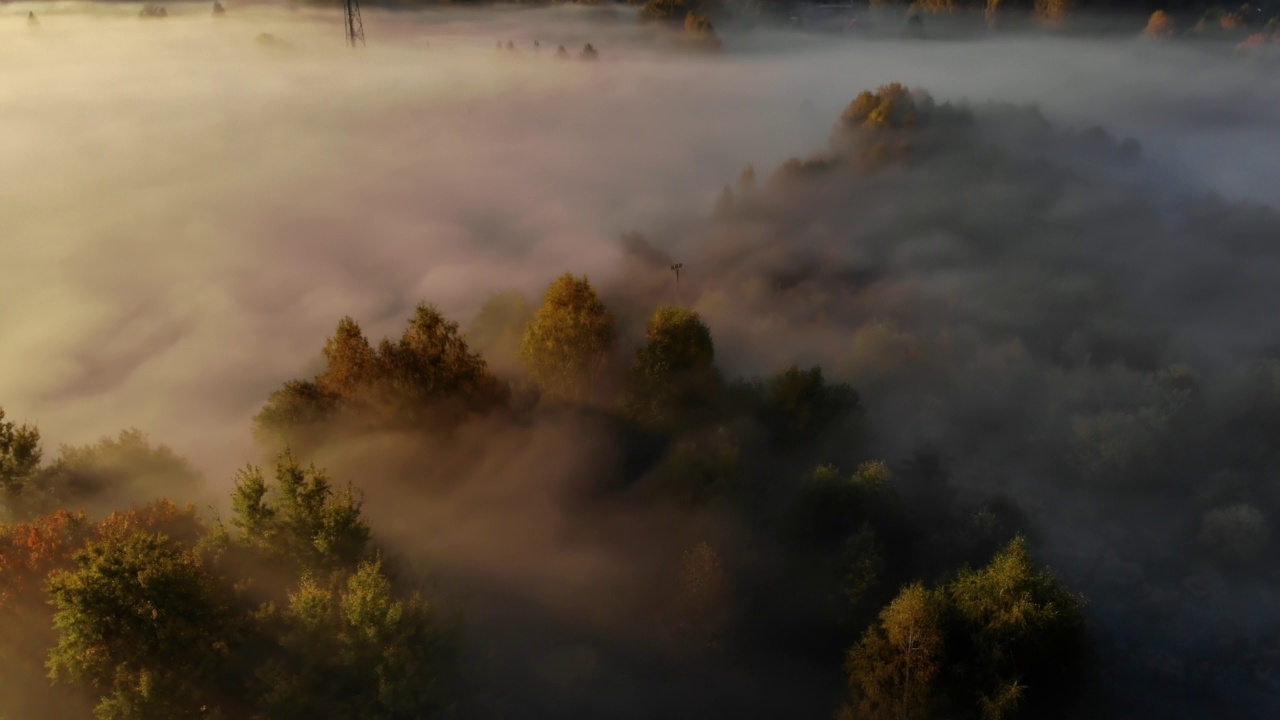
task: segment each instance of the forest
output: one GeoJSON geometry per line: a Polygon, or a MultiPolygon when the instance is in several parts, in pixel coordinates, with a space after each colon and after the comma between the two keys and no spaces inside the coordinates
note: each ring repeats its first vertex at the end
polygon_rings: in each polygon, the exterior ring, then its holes
{"type": "Polygon", "coordinates": [[[264,14],[261,26],[292,41],[287,53],[226,39],[252,26],[232,3],[225,20],[174,18],[115,35],[50,14],[5,52],[31,52],[31,77],[0,80],[13,138],[0,194],[13,199],[0,271],[0,551],[0,719],[804,718],[878,720],[1274,717],[1280,710],[1280,576],[1275,568],[1280,432],[1280,223],[1271,164],[1280,93],[1266,58],[1188,48],[1126,25],[1123,46],[1048,40],[798,48],[792,36],[748,46],[715,13],[656,7],[647,21],[606,29],[574,8],[517,11],[558,16],[369,14],[370,48],[355,60],[318,48],[333,28],[264,14]],[[667,53],[634,36],[664,19],[711,53],[667,53]],[[550,63],[555,48],[591,42],[601,62],[550,63]]]}
{"type": "Polygon", "coordinates": [[[1276,452],[1270,437],[1280,425],[1280,370],[1261,356],[1244,363],[1164,364],[1175,347],[1196,358],[1194,319],[1153,301],[1194,294],[1201,313],[1229,312],[1208,302],[1214,256],[1247,255],[1260,293],[1270,293],[1279,218],[1268,209],[1205,199],[1175,228],[1154,214],[1119,208],[1111,187],[983,140],[993,129],[1057,156],[1095,155],[1108,163],[1138,163],[1140,147],[1101,132],[1058,133],[1030,108],[952,106],[894,83],[859,95],[840,116],[828,151],[786,163],[762,179],[749,167],[717,202],[705,247],[689,266],[717,268],[716,277],[670,302],[669,259],[638,235],[624,236],[625,267],[612,285],[565,273],[534,300],[514,291],[494,295],[464,329],[424,300],[397,336],[374,341],[346,316],[319,349],[322,371],[271,392],[252,423],[264,460],[235,473],[227,516],[182,504],[199,477],[188,462],[136,430],[47,454],[38,427],[5,419],[0,427],[0,484],[7,523],[0,527],[0,589],[6,669],[0,700],[6,717],[197,718],[581,716],[927,718],[1083,717],[1150,705],[1144,691],[1214,705],[1222,692],[1270,697],[1276,635],[1221,634],[1208,644],[1171,635],[1168,647],[1133,645],[1133,614],[1213,615],[1216,584],[1230,577],[1270,586],[1276,452]],[[415,514],[426,504],[514,489],[529,513],[555,513],[554,544],[600,554],[577,569],[606,575],[604,607],[580,607],[582,626],[446,568],[435,575],[409,545],[386,542],[372,516],[415,514]],[[724,372],[713,328],[726,294],[757,310],[767,327],[728,323],[727,331],[787,338],[785,327],[829,315],[830,331],[880,313],[921,318],[911,330],[873,321],[853,331],[848,368],[793,365],[756,378],[724,372]],[[1199,248],[1205,259],[1166,272],[1173,286],[1125,287],[1111,281],[1143,252],[1097,253],[1110,240],[1099,229],[1199,248]],[[1091,515],[1097,529],[1074,587],[1037,559],[1034,548],[1072,514],[1091,515]],[[884,196],[884,215],[860,226],[856,255],[828,243],[849,194],[884,196]],[[962,267],[960,301],[910,292],[912,276],[962,267]],[[949,428],[945,445],[883,434],[890,414],[949,428]],[[484,488],[486,456],[515,453],[524,474],[484,488]],[[1052,220],[1064,197],[1083,208],[1088,238],[1052,220]],[[1022,473],[1047,479],[1038,498],[1002,491],[1022,473]],[[966,194],[1010,198],[1005,206],[970,204],[966,194]],[[1141,691],[1121,678],[1168,678],[1141,691]],[[825,263],[813,264],[801,252],[827,245],[825,263]],[[900,245],[906,223],[924,247],[900,245]],[[468,629],[474,618],[495,619],[497,628],[468,629]],[[770,317],[772,306],[806,317],[770,317]],[[477,595],[475,617],[459,597],[477,595]],[[957,485],[954,473],[985,475],[957,485]]]}

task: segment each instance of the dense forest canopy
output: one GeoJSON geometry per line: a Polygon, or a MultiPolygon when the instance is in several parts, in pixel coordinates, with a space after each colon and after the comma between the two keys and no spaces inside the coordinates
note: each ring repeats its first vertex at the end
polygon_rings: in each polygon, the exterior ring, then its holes
{"type": "MultiPolygon", "coordinates": [[[[91,133],[46,150],[52,181],[14,151],[28,201],[71,177],[82,215],[22,209],[11,227],[31,275],[52,262],[97,302],[161,276],[199,278],[172,295],[144,292],[116,316],[52,312],[71,290],[1,267],[5,293],[33,292],[3,349],[31,349],[0,372],[0,425],[0,718],[107,719],[710,717],[866,720],[1271,717],[1280,709],[1280,576],[1276,572],[1280,411],[1279,216],[1270,205],[1204,191],[1202,177],[1183,174],[1162,135],[1072,122],[1060,106],[966,99],[946,86],[917,87],[907,55],[852,55],[879,75],[888,66],[910,80],[839,89],[835,99],[804,100],[811,66],[848,84],[854,63],[795,60],[786,44],[736,59],[737,6],[655,0],[622,19],[564,14],[533,38],[431,48],[432,74],[413,66],[426,50],[372,47],[361,66],[307,60],[312,37],[253,45],[252,75],[164,84],[166,69],[149,63],[129,102],[143,107],[131,131],[103,113],[104,131],[138,152],[112,172],[179,179],[142,206],[112,178],[84,178],[73,169],[112,151],[91,133]],[[177,417],[106,403],[114,388],[139,386],[153,407],[181,406],[177,417]],[[324,105],[315,87],[358,90],[380,82],[367,105],[324,105]],[[146,122],[155,106],[185,119],[209,147],[161,121],[154,146],[146,122]],[[56,242],[80,221],[95,238],[81,259],[56,242]],[[766,104],[733,103],[739,61],[766,104]],[[241,129],[278,105],[290,110],[259,136],[241,129]],[[322,173],[334,158],[348,159],[355,184],[322,173]],[[73,443],[62,423],[110,430],[73,443]],[[213,442],[231,416],[243,444],[213,442]],[[592,63],[553,63],[566,44],[592,63]],[[572,141],[607,127],[618,141],[572,141]],[[226,168],[226,153],[263,173],[226,168]],[[119,198],[145,222],[109,210],[119,198]],[[187,345],[197,327],[219,341],[187,345]],[[175,379],[202,376],[197,394],[175,379]]],[[[1172,8],[1129,33],[1124,57],[1147,58],[1222,102],[1191,101],[1197,113],[1243,133],[1280,116],[1265,54],[1237,52],[1236,32],[1268,31],[1262,15],[1222,11],[1188,29],[1188,8],[1172,8]],[[1175,49],[1182,39],[1213,36],[1228,52],[1175,49]]],[[[968,11],[984,27],[1004,11],[1064,30],[1075,6],[919,3],[889,9],[898,28],[932,28],[968,11]]],[[[45,94],[5,84],[25,118],[45,94]]],[[[469,9],[437,36],[476,36],[469,9]]],[[[173,48],[198,37],[175,10],[173,48]]],[[[515,35],[519,24],[498,13],[485,30],[515,35]]],[[[102,42],[108,68],[133,51],[102,42]]],[[[370,27],[410,32],[389,17],[371,13],[370,27]]],[[[55,129],[93,120],[58,114],[55,129]]]]}

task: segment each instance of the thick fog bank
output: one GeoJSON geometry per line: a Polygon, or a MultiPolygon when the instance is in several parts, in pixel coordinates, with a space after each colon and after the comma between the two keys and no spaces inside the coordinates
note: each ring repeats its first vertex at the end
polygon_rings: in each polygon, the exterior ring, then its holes
{"type": "MultiPolygon", "coordinates": [[[[619,9],[365,11],[367,49],[347,50],[336,12],[231,5],[220,19],[202,5],[173,5],[166,19],[139,20],[137,5],[13,4],[0,8],[0,216],[0,403],[10,419],[40,424],[49,448],[136,427],[190,459],[221,493],[233,468],[258,458],[249,421],[284,379],[312,376],[337,319],[350,314],[372,339],[399,334],[415,303],[428,301],[465,327],[491,293],[515,289],[535,299],[562,272],[588,273],[618,318],[624,357],[654,308],[675,298],[669,263],[684,262],[680,297],[709,323],[719,366],[730,376],[770,373],[792,363],[817,363],[861,392],[870,429],[831,453],[843,463],[884,456],[898,473],[922,447],[939,450],[950,483],[977,498],[1000,493],[1022,505],[1044,556],[1090,599],[1102,674],[1130,673],[1109,693],[1140,709],[1273,708],[1276,577],[1258,567],[1257,548],[1274,548],[1279,460],[1269,449],[1280,402],[1272,358],[1280,342],[1276,213],[1280,82],[1265,64],[1175,43],[1030,37],[959,42],[814,37],[791,32],[726,30],[720,55],[676,53],[619,9]],[[833,128],[857,93],[895,80],[965,108],[909,135],[901,158],[870,166],[833,128]],[[588,41],[600,60],[577,59],[588,41]]],[[[580,518],[571,504],[610,481],[627,451],[606,420],[572,412],[524,424],[482,418],[443,442],[375,436],[315,454],[340,480],[375,486],[366,508],[390,546],[430,565],[428,575],[470,604],[477,645],[509,669],[528,655],[549,659],[520,680],[552,688],[565,677],[604,679],[581,698],[550,695],[549,716],[687,711],[703,679],[674,681],[653,665],[650,613],[670,584],[671,558],[707,537],[727,548],[753,548],[734,521],[715,512],[680,519],[614,499],[580,518]]],[[[773,718],[797,695],[825,710],[838,666],[773,668],[792,656],[765,651],[707,672],[719,690],[699,702],[773,718]]]]}
{"type": "MultiPolygon", "coordinates": [[[[342,47],[339,17],[327,12],[236,8],[219,20],[195,6],[179,6],[162,22],[139,21],[134,6],[14,4],[5,6],[0,59],[10,69],[0,81],[5,240],[0,303],[6,310],[0,393],[11,416],[39,422],[51,440],[83,441],[130,424],[148,431],[220,476],[244,454],[248,419],[269,388],[315,359],[315,349],[338,315],[350,313],[377,336],[399,323],[407,306],[424,298],[464,321],[490,290],[509,287],[532,290],[563,269],[605,276],[614,268],[620,233],[639,230],[668,245],[686,218],[704,215],[718,189],[750,162],[762,170],[822,146],[840,109],[860,90],[894,80],[928,88],[939,98],[1036,102],[1056,124],[1101,124],[1120,135],[1135,135],[1164,170],[1144,179],[1155,190],[1218,188],[1227,194],[1273,201],[1278,189],[1265,164],[1280,95],[1274,75],[1180,50],[1131,42],[995,41],[987,43],[827,42],[785,53],[735,55],[733,37],[722,57],[679,56],[648,51],[629,22],[605,22],[576,11],[366,13],[369,49],[354,55],[342,47]],[[553,61],[552,49],[589,41],[601,49],[602,62],[553,61]],[[520,40],[519,56],[494,53],[494,41],[520,40]],[[254,42],[265,31],[293,45],[287,49],[254,42]],[[35,8],[42,24],[30,29],[22,16],[35,8]]],[[[741,40],[744,47],[769,43],[758,32],[741,40]]]]}

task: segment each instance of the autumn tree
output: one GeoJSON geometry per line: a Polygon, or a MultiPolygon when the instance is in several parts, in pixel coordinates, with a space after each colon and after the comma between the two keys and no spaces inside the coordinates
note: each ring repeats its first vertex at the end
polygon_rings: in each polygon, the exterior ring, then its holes
{"type": "Polygon", "coordinates": [[[1064,588],[1050,572],[1035,567],[1028,554],[1024,538],[1018,537],[1002,550],[983,569],[963,569],[951,582],[931,591],[918,583],[907,587],[882,612],[878,623],[867,630],[848,655],[849,696],[840,717],[874,720],[878,718],[931,717],[944,708],[950,717],[990,720],[1033,717],[1048,710],[1065,708],[1079,690],[1085,658],[1085,632],[1081,599],[1064,588]]]}
{"type": "Polygon", "coordinates": [[[850,652],[846,661],[849,696],[839,715],[840,720],[927,720],[933,717],[938,704],[937,683],[945,662],[942,614],[942,603],[937,594],[916,583],[905,588],[880,614],[878,622],[870,628],[850,652]]]}
{"type": "Polygon", "coordinates": [[[520,355],[530,374],[549,398],[580,402],[591,399],[594,384],[608,359],[615,339],[614,319],[585,276],[580,278],[567,273],[552,283],[547,291],[542,305],[525,331],[521,344],[520,355]]]}
{"type": "Polygon", "coordinates": [[[1034,0],[1034,15],[1037,21],[1049,27],[1058,27],[1064,24],[1074,8],[1073,0],[1034,0]]]}
{"type": "Polygon", "coordinates": [[[999,11],[1002,4],[1003,0],[985,0],[984,9],[984,17],[989,29],[995,29],[997,25],[999,16],[999,11]]]}
{"type": "Polygon", "coordinates": [[[365,390],[375,381],[379,374],[379,361],[370,343],[355,320],[348,316],[340,320],[334,333],[326,342],[322,352],[326,365],[325,371],[316,378],[316,384],[324,390],[336,396],[348,398],[365,390]]]}
{"type": "Polygon", "coordinates": [[[396,399],[403,414],[420,419],[427,410],[486,412],[502,405],[507,397],[506,387],[490,373],[484,360],[469,348],[456,323],[446,320],[434,306],[420,304],[399,342],[383,340],[378,349],[378,380],[385,405],[396,399]]]}
{"type": "Polygon", "coordinates": [[[686,16],[684,26],[684,36],[687,43],[694,48],[704,50],[719,50],[722,46],[722,42],[715,30],[709,18],[705,15],[696,13],[691,10],[686,16]]]}
{"type": "Polygon", "coordinates": [[[1148,22],[1143,32],[1144,36],[1153,38],[1158,37],[1171,37],[1175,34],[1176,26],[1171,16],[1166,12],[1162,10],[1156,10],[1150,17],[1148,22]]]}
{"type": "Polygon", "coordinates": [[[49,686],[45,661],[48,650],[55,642],[52,615],[44,585],[49,574],[74,567],[73,555],[93,533],[93,525],[83,512],[72,513],[62,510],[52,514],[38,517],[29,522],[12,525],[0,524],[0,639],[0,665],[4,670],[0,675],[0,713],[8,717],[37,717],[44,713],[62,713],[68,718],[88,708],[73,708],[78,698],[62,689],[55,690],[49,686]]]}
{"type": "Polygon", "coordinates": [[[447,320],[432,305],[420,304],[399,340],[383,339],[375,350],[353,318],[343,318],[324,346],[325,370],[312,380],[294,380],[273,394],[255,418],[255,432],[259,439],[276,446],[295,445],[305,448],[320,440],[335,421],[344,421],[359,428],[404,426],[451,425],[471,413],[484,413],[504,405],[508,397],[507,387],[492,374],[482,357],[470,349],[455,323],[447,320]]]}

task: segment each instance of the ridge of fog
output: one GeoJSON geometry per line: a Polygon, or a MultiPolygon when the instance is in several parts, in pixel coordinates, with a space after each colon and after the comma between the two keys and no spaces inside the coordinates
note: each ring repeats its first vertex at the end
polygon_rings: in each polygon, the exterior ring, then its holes
{"type": "MultiPolygon", "coordinates": [[[[871,447],[894,462],[929,440],[967,453],[952,468],[961,486],[1013,494],[1050,539],[1049,560],[1104,599],[1092,612],[1125,641],[1193,649],[1269,626],[1276,595],[1262,583],[1209,575],[1198,606],[1176,605],[1168,618],[1134,623],[1136,590],[1110,590],[1173,534],[1160,508],[1089,502],[1089,489],[1057,488],[1032,450],[1077,407],[1109,409],[1133,400],[1144,379],[1133,368],[1050,362],[1001,336],[998,328],[1046,326],[1049,335],[1092,320],[1098,308],[1039,304],[1011,269],[1063,253],[1117,282],[1117,288],[1084,287],[1081,296],[1119,299],[1120,336],[1144,318],[1175,335],[1150,362],[1234,363],[1268,355],[1276,342],[1268,250],[1196,245],[1197,230],[1138,237],[1212,190],[1231,200],[1280,201],[1280,180],[1265,163],[1277,154],[1280,81],[1263,66],[1194,45],[1016,36],[964,42],[833,39],[779,31],[727,32],[722,56],[681,55],[654,49],[628,15],[580,9],[365,11],[368,49],[350,53],[335,12],[234,6],[218,21],[202,5],[173,5],[166,21],[139,22],[136,5],[17,3],[0,11],[0,156],[0,211],[6,236],[0,248],[0,402],[11,419],[39,424],[48,450],[136,426],[195,462],[221,496],[234,468],[256,458],[249,420],[282,380],[311,375],[338,317],[352,315],[372,338],[399,333],[414,303],[429,301],[464,327],[491,292],[518,289],[533,298],[564,271],[590,274],[622,319],[624,355],[647,311],[671,298],[667,259],[685,261],[681,293],[707,320],[729,374],[768,373],[790,362],[818,362],[862,392],[877,435],[871,447]],[[1046,145],[1051,166],[1080,166],[1057,203],[1044,201],[1035,187],[969,210],[976,225],[1031,202],[1039,220],[1088,218],[1090,238],[1026,237],[1027,253],[998,253],[989,267],[958,232],[902,220],[957,210],[947,191],[966,177],[923,173],[906,185],[842,178],[814,191],[771,188],[765,211],[707,223],[721,189],[752,163],[762,184],[783,161],[825,151],[839,113],[858,92],[895,81],[927,89],[938,101],[971,102],[984,123],[1006,103],[1037,105],[1056,131],[1081,131],[1095,124],[1142,143],[1142,162],[1112,165],[1046,145]],[[844,275],[866,266],[888,278],[873,290],[843,288],[844,275]],[[587,41],[601,50],[600,63],[552,60],[557,44],[575,52],[587,41]],[[890,368],[899,344],[925,348],[921,364],[890,368]],[[959,423],[986,411],[1001,418],[989,436],[959,423]],[[766,286],[775,271],[795,274],[801,289],[785,293],[766,286]],[[906,210],[887,211],[901,188],[926,188],[906,210]],[[932,357],[954,317],[958,352],[932,357]],[[929,365],[959,358],[961,382],[929,365]],[[254,42],[264,31],[293,44],[288,50],[254,42]],[[936,388],[967,415],[931,406],[936,388]],[[1177,287],[1192,267],[1207,289],[1177,287]],[[493,50],[510,39],[521,45],[519,55],[493,50]]],[[[466,581],[448,590],[478,594],[479,635],[502,635],[506,592],[598,634],[626,636],[628,615],[646,604],[661,561],[697,537],[732,537],[733,524],[702,516],[654,540],[655,516],[608,507],[609,542],[576,542],[557,492],[590,482],[614,447],[588,420],[568,416],[517,429],[483,420],[461,428],[448,447],[381,436],[321,452],[317,460],[358,484],[360,470],[410,477],[433,492],[368,497],[380,534],[466,581]]],[[[1274,227],[1275,215],[1232,208],[1245,229],[1274,227]]]]}
{"type": "Polygon", "coordinates": [[[1035,102],[1055,124],[1079,127],[1099,123],[1118,136],[1135,135],[1166,169],[1145,179],[1151,188],[1273,200],[1280,188],[1264,166],[1280,95],[1276,77],[1197,52],[1130,41],[836,42],[757,33],[729,39],[729,54],[713,58],[663,56],[647,51],[628,22],[605,23],[573,10],[367,12],[368,50],[351,57],[332,13],[253,8],[214,21],[203,6],[175,6],[175,16],[158,23],[139,22],[134,6],[14,4],[4,7],[0,61],[13,70],[0,79],[0,153],[7,171],[0,183],[6,232],[0,302],[8,311],[1,344],[0,395],[12,417],[39,422],[50,441],[84,442],[123,426],[138,426],[192,458],[213,477],[221,477],[245,455],[248,419],[272,386],[310,365],[337,316],[352,314],[376,337],[396,329],[411,304],[426,298],[464,324],[487,292],[513,286],[531,293],[560,271],[611,273],[621,232],[639,231],[668,246],[688,219],[706,214],[717,191],[750,162],[766,174],[784,159],[822,148],[839,111],[858,91],[892,80],[927,88],[941,100],[1035,102]],[[604,63],[553,62],[550,50],[586,38],[602,49],[604,63]],[[252,42],[258,32],[271,32],[297,46],[277,54],[252,42]],[[521,57],[494,56],[493,41],[526,38],[521,57]],[[34,33],[20,19],[33,7],[43,21],[34,33]],[[535,56],[526,39],[542,38],[543,52],[535,56]]]}

